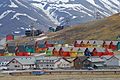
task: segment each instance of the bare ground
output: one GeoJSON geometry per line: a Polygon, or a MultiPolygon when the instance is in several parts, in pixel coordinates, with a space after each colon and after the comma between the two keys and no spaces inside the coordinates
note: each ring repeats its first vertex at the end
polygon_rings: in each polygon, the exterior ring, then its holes
{"type": "Polygon", "coordinates": [[[120,80],[120,75],[43,75],[39,76],[2,76],[1,75],[0,80],[120,80]]]}

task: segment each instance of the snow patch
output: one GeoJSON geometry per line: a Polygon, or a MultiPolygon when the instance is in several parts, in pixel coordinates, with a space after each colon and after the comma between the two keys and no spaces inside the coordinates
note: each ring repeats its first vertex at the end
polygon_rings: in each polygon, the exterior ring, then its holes
{"type": "Polygon", "coordinates": [[[8,14],[12,12],[14,13],[16,12],[12,10],[8,10],[4,12],[0,15],[0,19],[1,19],[7,16],[8,14]]]}
{"type": "Polygon", "coordinates": [[[18,7],[15,3],[10,0],[11,4],[7,6],[11,7],[16,8],[18,7]]]}
{"type": "Polygon", "coordinates": [[[15,34],[17,34],[21,33],[21,31],[14,31],[15,34]]]}
{"type": "Polygon", "coordinates": [[[15,0],[18,4],[28,9],[29,9],[29,8],[18,0],[15,0]]]}
{"type": "Polygon", "coordinates": [[[26,29],[23,27],[21,27],[21,29],[26,29]]]}
{"type": "Polygon", "coordinates": [[[2,26],[1,22],[0,25],[1,26],[2,26]]]}
{"type": "Polygon", "coordinates": [[[10,19],[15,19],[16,17],[17,20],[21,19],[17,16],[25,16],[32,20],[36,22],[38,20],[26,14],[22,13],[17,13],[10,19]]]}

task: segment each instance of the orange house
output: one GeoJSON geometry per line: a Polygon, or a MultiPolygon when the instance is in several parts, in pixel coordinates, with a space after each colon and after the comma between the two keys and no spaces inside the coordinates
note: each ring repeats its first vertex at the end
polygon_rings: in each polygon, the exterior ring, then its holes
{"type": "Polygon", "coordinates": [[[53,50],[53,56],[60,56],[60,48],[62,47],[55,47],[53,50]]]}
{"type": "Polygon", "coordinates": [[[66,57],[70,57],[71,51],[71,49],[67,47],[64,47],[60,48],[60,56],[66,57]]]}

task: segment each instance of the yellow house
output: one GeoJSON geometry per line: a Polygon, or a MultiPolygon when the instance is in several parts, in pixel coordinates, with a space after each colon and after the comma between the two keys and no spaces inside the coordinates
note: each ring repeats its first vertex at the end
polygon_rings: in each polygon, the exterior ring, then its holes
{"type": "Polygon", "coordinates": [[[71,50],[71,54],[70,55],[71,57],[84,56],[84,52],[83,49],[85,50],[85,48],[82,48],[81,49],[77,47],[73,47],[71,50]]]}

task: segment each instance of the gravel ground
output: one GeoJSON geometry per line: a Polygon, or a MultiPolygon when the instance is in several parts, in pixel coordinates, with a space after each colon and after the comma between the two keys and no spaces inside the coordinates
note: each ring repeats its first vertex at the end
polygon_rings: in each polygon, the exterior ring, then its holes
{"type": "Polygon", "coordinates": [[[1,75],[0,80],[120,80],[120,75],[44,75],[40,76],[2,76],[1,75]]]}

